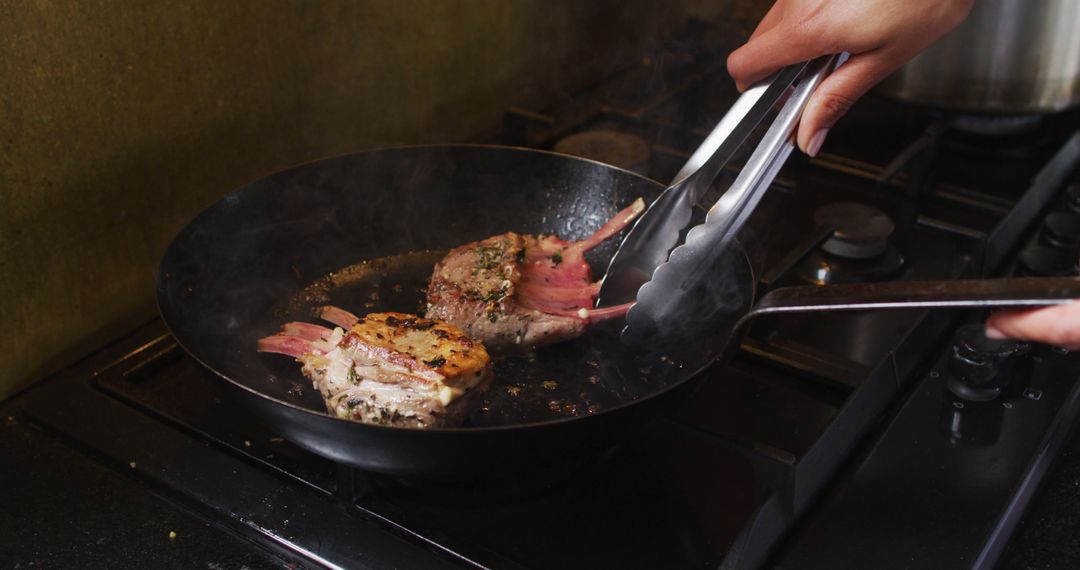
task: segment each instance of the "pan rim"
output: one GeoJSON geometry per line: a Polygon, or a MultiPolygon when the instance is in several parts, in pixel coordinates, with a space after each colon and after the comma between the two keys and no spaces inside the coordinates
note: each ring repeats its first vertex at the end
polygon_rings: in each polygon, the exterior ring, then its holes
{"type": "MultiPolygon", "coordinates": [[[[271,177],[322,162],[356,156],[407,150],[464,149],[471,148],[529,154],[539,154],[588,163],[625,174],[655,186],[662,191],[666,186],[655,180],[629,170],[594,160],[551,151],[510,145],[440,143],[390,146],[336,154],[297,163],[249,180],[222,196],[206,207],[177,231],[166,248],[155,274],[155,303],[159,317],[178,346],[201,366],[235,387],[270,403],[282,406],[297,412],[333,422],[341,422],[359,427],[354,429],[384,430],[394,433],[433,434],[428,436],[418,435],[409,437],[439,437],[443,434],[474,433],[501,433],[562,426],[575,422],[589,420],[596,421],[612,413],[656,399],[688,383],[731,351],[733,339],[730,335],[714,356],[688,372],[682,379],[644,397],[623,402],[588,415],[564,417],[532,422],[493,426],[412,428],[365,423],[341,418],[268,395],[226,375],[194,353],[176,333],[162,307],[163,265],[179,236],[224,199],[254,184],[271,177]]],[[[738,249],[751,277],[748,311],[753,308],[757,285],[745,248],[738,244],[738,249]]]]}

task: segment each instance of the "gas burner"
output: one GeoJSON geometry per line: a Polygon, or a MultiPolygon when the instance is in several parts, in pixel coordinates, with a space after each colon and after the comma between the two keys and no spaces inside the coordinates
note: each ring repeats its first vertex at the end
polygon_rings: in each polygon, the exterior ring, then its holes
{"type": "Polygon", "coordinates": [[[799,266],[798,275],[806,282],[818,285],[880,281],[894,278],[900,274],[905,264],[903,256],[891,245],[881,257],[869,260],[853,260],[836,257],[820,251],[812,254],[799,266]]]}
{"type": "Polygon", "coordinates": [[[563,138],[555,144],[554,150],[560,153],[590,159],[640,173],[645,169],[651,152],[649,143],[644,139],[635,135],[611,130],[593,130],[576,133],[563,138]]]}
{"type": "Polygon", "coordinates": [[[1056,212],[1048,215],[1045,219],[1042,226],[1042,240],[1043,244],[1059,249],[1068,255],[1074,257],[1080,253],[1080,214],[1069,212],[1056,212]]]}
{"type": "Polygon", "coordinates": [[[940,139],[943,151],[950,151],[966,157],[982,160],[1015,160],[1022,161],[1031,160],[1038,156],[1041,150],[1053,137],[1056,121],[1048,119],[1049,115],[1037,114],[1026,115],[949,115],[942,117],[941,122],[946,128],[940,139]]]}
{"type": "Polygon", "coordinates": [[[1019,253],[1018,260],[1018,272],[1021,276],[1036,277],[1055,277],[1076,275],[1078,270],[1078,258],[1059,248],[1048,246],[1032,246],[1026,248],[1019,253]]]}
{"type": "Polygon", "coordinates": [[[797,274],[805,281],[815,284],[848,283],[877,281],[896,277],[904,269],[905,259],[889,241],[895,228],[894,223],[884,212],[863,204],[843,202],[820,207],[814,214],[814,220],[817,227],[833,227],[833,233],[822,245],[819,251],[812,252],[798,267],[797,274]]]}
{"type": "Polygon", "coordinates": [[[958,131],[970,134],[991,137],[1011,136],[1025,134],[1035,131],[1042,123],[1044,115],[1038,114],[1012,115],[968,115],[961,114],[953,116],[950,122],[952,128],[958,131]]]}
{"type": "Polygon", "coordinates": [[[821,246],[825,252],[844,259],[870,259],[882,255],[888,248],[889,240],[895,228],[894,223],[884,212],[863,204],[843,202],[824,206],[815,211],[814,218],[816,227],[834,227],[833,235],[821,246]]]}

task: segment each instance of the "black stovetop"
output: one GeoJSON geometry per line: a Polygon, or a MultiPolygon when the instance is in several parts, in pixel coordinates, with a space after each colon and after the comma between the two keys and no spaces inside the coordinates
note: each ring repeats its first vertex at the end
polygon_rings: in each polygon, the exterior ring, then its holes
{"type": "MultiPolygon", "coordinates": [[[[1001,397],[989,402],[964,401],[945,388],[951,334],[962,322],[978,322],[984,315],[917,312],[770,318],[759,322],[731,361],[710,368],[700,390],[650,428],[562,479],[485,488],[442,485],[362,474],[302,450],[265,428],[233,401],[227,387],[183,354],[157,319],[8,402],[3,407],[5,463],[0,501],[0,561],[21,565],[165,561],[175,566],[482,567],[511,568],[616,567],[971,567],[995,562],[1054,457],[1067,440],[1080,404],[1080,357],[1047,347],[1033,348],[1001,397]]],[[[869,97],[834,131],[818,159],[793,158],[752,218],[746,242],[766,288],[829,279],[858,279],[870,266],[822,254],[813,212],[837,202],[856,202],[885,212],[897,225],[889,247],[903,266],[882,278],[914,280],[1013,274],[1017,250],[1040,239],[1039,222],[1047,212],[1069,209],[1062,192],[1080,160],[1080,120],[1065,114],[1028,132],[994,140],[953,129],[953,118],[869,97]]],[[[722,71],[676,52],[710,53],[691,43],[627,69],[614,83],[635,84],[635,74],[654,78],[657,65],[671,75],[660,81],[671,92],[630,98],[594,93],[550,109],[510,109],[501,142],[556,149],[572,135],[598,130],[644,140],[647,153],[633,155],[630,166],[661,181],[671,177],[735,94],[722,71]],[[666,57],[686,65],[659,65],[666,57]]],[[[1033,531],[1023,530],[1004,566],[1021,567],[1049,551],[1033,531]]],[[[1049,493],[1067,497],[1075,467],[1065,463],[1049,493]]],[[[1063,516],[1051,503],[1033,519],[1040,526],[1063,516]]],[[[1076,560],[1076,548],[1050,561],[1076,560]]],[[[738,170],[737,159],[717,187],[738,170]]]]}
{"type": "MultiPolygon", "coordinates": [[[[107,565],[224,568],[280,566],[410,567],[473,566],[523,568],[607,566],[700,568],[723,559],[746,518],[760,515],[767,489],[753,463],[722,440],[670,418],[648,435],[551,487],[494,495],[459,490],[448,499],[439,488],[391,480],[374,480],[337,466],[283,441],[236,407],[223,385],[182,354],[155,321],[5,405],[2,438],[7,461],[0,493],[0,534],[8,538],[0,556],[7,566],[82,566],[107,565]]],[[[877,429],[828,491],[775,554],[780,567],[834,567],[835,558],[867,562],[849,567],[966,567],[972,543],[950,535],[985,533],[1001,504],[976,500],[1027,467],[1036,451],[1013,439],[1009,454],[959,443],[940,428],[942,420],[957,409],[931,368],[905,405],[918,413],[891,415],[904,429],[877,429]],[[953,453],[941,456],[920,437],[947,442],[953,453]],[[883,561],[882,554],[913,546],[906,557],[883,561]],[[881,455],[890,437],[909,443],[881,455]],[[910,468],[890,471],[891,461],[910,468]]],[[[1075,534],[1076,473],[1080,470],[1080,443],[1073,442],[1001,566],[1006,568],[1061,567],[1080,560],[1075,534]]],[[[1038,401],[1016,392],[994,406],[1060,406],[1080,371],[1075,360],[1048,348],[1037,355],[1044,367],[1067,367],[1023,387],[1041,391],[1038,401]]],[[[783,405],[767,384],[710,382],[725,392],[773,401],[782,419],[803,415],[825,423],[831,415],[826,406],[783,405]]],[[[1054,413],[1004,416],[1002,434],[1015,432],[1014,422],[1050,422],[1054,413]]]]}
{"type": "MultiPolygon", "coordinates": [[[[76,367],[8,402],[5,436],[13,447],[11,476],[33,479],[6,485],[15,513],[36,513],[37,526],[16,515],[6,530],[34,550],[8,547],[11,561],[60,560],[68,549],[42,547],[54,540],[46,525],[57,525],[81,536],[102,536],[101,553],[118,546],[107,529],[118,528],[124,545],[166,547],[170,561],[189,560],[174,546],[195,535],[206,552],[241,552],[255,560],[334,565],[410,566],[443,563],[512,568],[616,565],[630,567],[746,567],[769,557],[782,567],[828,566],[830,560],[860,560],[881,568],[880,552],[901,549],[911,558],[895,558],[897,565],[967,566],[981,554],[992,532],[1008,533],[1027,497],[1009,511],[1009,500],[1019,488],[1029,495],[1072,424],[1078,363],[1071,355],[1041,347],[1009,394],[985,406],[963,402],[942,387],[948,335],[955,323],[944,314],[882,315],[869,313],[818,321],[815,329],[795,318],[762,324],[730,363],[712,368],[698,395],[644,434],[565,479],[528,489],[462,489],[362,475],[297,448],[266,429],[233,402],[226,387],[181,353],[156,320],[76,367]],[[72,497],[65,484],[69,462],[81,492],[72,497]],[[276,557],[261,559],[236,541],[249,541],[276,557]],[[170,540],[156,516],[168,520],[179,538],[170,540]],[[987,431],[992,434],[968,443],[964,430],[987,431]],[[106,498],[110,509],[87,508],[106,498]],[[786,528],[794,530],[786,542],[777,542],[786,528]]],[[[896,241],[909,259],[904,277],[945,278],[972,272],[984,250],[973,232],[944,232],[935,224],[920,223],[896,241]]],[[[825,163],[805,165],[770,197],[773,211],[812,211],[829,187],[845,185],[832,199],[861,198],[891,213],[900,211],[887,192],[825,163]]],[[[801,280],[798,272],[774,276],[777,283],[801,280]]],[[[788,235],[778,231],[771,243],[784,245],[788,235]]],[[[807,222],[789,215],[790,228],[807,222]]],[[[765,260],[785,256],[766,251],[765,260]]]]}

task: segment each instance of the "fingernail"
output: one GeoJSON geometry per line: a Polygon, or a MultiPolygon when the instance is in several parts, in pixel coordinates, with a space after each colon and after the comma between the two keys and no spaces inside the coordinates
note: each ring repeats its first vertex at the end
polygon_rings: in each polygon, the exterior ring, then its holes
{"type": "Polygon", "coordinates": [[[811,138],[808,144],[807,153],[810,157],[816,157],[822,146],[829,131],[828,127],[817,131],[811,138]]]}
{"type": "Polygon", "coordinates": [[[998,329],[988,324],[985,329],[985,336],[989,339],[999,340],[1006,339],[1006,335],[998,329]]]}

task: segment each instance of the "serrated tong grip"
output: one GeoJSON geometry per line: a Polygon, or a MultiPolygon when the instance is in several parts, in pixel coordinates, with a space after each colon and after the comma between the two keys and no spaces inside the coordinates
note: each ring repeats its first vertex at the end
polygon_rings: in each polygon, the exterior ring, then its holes
{"type": "MultiPolygon", "coordinates": [[[[794,134],[803,112],[813,93],[829,74],[846,59],[846,53],[816,59],[808,63],[801,80],[794,85],[788,98],[732,185],[709,210],[704,223],[690,229],[683,244],[672,250],[666,262],[660,263],[652,273],[652,278],[638,288],[635,305],[627,313],[627,329],[640,328],[651,336],[667,322],[684,318],[678,311],[690,305],[680,302],[678,294],[693,289],[691,281],[702,279],[723,279],[723,275],[710,275],[707,270],[718,254],[728,246],[759,202],[795,147],[794,134]]],[[[698,176],[716,175],[703,168],[689,175],[689,179],[698,176]]]]}

